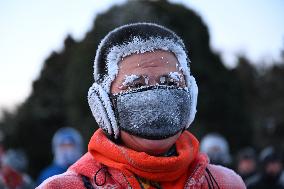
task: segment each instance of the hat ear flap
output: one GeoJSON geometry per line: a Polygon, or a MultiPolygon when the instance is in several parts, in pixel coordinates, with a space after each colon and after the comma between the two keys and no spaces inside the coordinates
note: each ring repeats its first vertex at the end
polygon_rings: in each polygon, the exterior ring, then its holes
{"type": "Polygon", "coordinates": [[[190,76],[189,79],[189,90],[191,101],[190,114],[189,123],[187,127],[188,128],[194,120],[197,110],[196,111],[197,103],[198,92],[198,88],[195,78],[192,76],[190,76]]]}
{"type": "Polygon", "coordinates": [[[116,120],[114,111],[113,110],[113,106],[110,98],[108,94],[99,84],[95,83],[90,87],[90,88],[88,92],[88,102],[93,115],[100,128],[108,135],[117,139],[119,135],[119,131],[116,120]]]}

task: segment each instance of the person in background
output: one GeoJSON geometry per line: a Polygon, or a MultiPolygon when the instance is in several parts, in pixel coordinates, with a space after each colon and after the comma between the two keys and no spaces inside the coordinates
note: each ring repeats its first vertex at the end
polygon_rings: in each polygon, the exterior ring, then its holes
{"type": "Polygon", "coordinates": [[[284,189],[283,183],[281,183],[280,178],[281,174],[283,170],[283,167],[281,155],[275,148],[270,146],[270,147],[265,148],[260,154],[260,161],[259,159],[260,165],[260,169],[258,173],[247,180],[246,185],[247,183],[247,189],[284,189]]]}
{"type": "Polygon", "coordinates": [[[4,142],[5,136],[2,130],[0,130],[0,163],[3,155],[4,155],[5,151],[4,142]]]}
{"type": "Polygon", "coordinates": [[[236,170],[238,174],[242,177],[246,184],[246,180],[252,176],[256,174],[257,168],[256,169],[257,163],[256,154],[255,150],[251,147],[246,147],[238,152],[236,162],[236,170]]]}
{"type": "Polygon", "coordinates": [[[52,141],[52,147],[54,158],[52,164],[50,165],[41,172],[37,180],[37,185],[41,184],[43,181],[52,176],[60,174],[66,171],[69,166],[71,165],[82,156],[83,150],[83,141],[81,136],[80,133],[76,130],[72,128],[68,127],[63,127],[65,128],[60,128],[54,135],[52,141]]]}
{"type": "Polygon", "coordinates": [[[228,167],[230,167],[231,163],[231,156],[229,152],[229,146],[227,141],[224,137],[217,133],[210,133],[206,135],[201,139],[200,148],[201,152],[203,152],[207,154],[210,160],[210,163],[218,165],[222,165],[228,167]]]}
{"type": "Polygon", "coordinates": [[[3,189],[34,189],[35,186],[34,183],[28,174],[24,173],[27,167],[28,161],[25,154],[22,150],[16,149],[11,149],[7,151],[3,155],[1,163],[0,178],[0,188],[3,189]]]}
{"type": "Polygon", "coordinates": [[[174,32],[162,26],[151,23],[136,23],[119,27],[110,32],[102,41],[97,51],[94,67],[95,81],[89,90],[88,101],[92,112],[100,128],[94,134],[90,140],[87,153],[74,164],[63,174],[50,178],[40,185],[37,189],[47,189],[51,188],[62,189],[74,188],[79,189],[112,188],[154,189],[158,188],[169,189],[199,188],[208,189],[218,188],[223,189],[231,188],[238,189],[243,189],[245,186],[240,176],[227,168],[209,164],[207,156],[199,152],[199,142],[187,129],[195,118],[198,88],[194,78],[190,73],[189,61],[184,43],[174,32]]]}

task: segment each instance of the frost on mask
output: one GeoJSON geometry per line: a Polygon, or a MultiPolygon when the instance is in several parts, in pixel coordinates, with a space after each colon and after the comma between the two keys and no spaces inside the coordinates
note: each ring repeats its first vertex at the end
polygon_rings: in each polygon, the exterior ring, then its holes
{"type": "Polygon", "coordinates": [[[176,134],[188,126],[189,122],[191,99],[188,91],[183,88],[164,86],[150,86],[148,87],[144,87],[134,90],[117,94],[112,97],[115,99],[116,113],[120,129],[121,129],[129,133],[143,138],[157,140],[167,138],[176,134]]]}

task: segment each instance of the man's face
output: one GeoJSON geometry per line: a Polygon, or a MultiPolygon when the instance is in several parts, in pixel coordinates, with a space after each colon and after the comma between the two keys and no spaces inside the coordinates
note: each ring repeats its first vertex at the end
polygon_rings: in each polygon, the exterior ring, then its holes
{"type": "Polygon", "coordinates": [[[173,53],[165,51],[158,50],[153,52],[148,52],[141,54],[134,54],[124,58],[119,64],[119,70],[118,74],[116,78],[112,83],[111,88],[111,93],[117,93],[142,86],[157,85],[157,84],[168,85],[175,85],[185,87],[185,82],[184,77],[181,71],[179,70],[180,66],[177,59],[173,53]],[[169,75],[172,71],[179,74],[179,81],[171,79],[169,75]],[[139,77],[130,83],[126,82],[127,77],[132,75],[138,76],[139,77]]]}
{"type": "MultiPolygon", "coordinates": [[[[183,73],[180,69],[179,63],[177,59],[173,53],[159,50],[152,52],[148,52],[141,54],[134,54],[124,58],[119,64],[119,69],[118,74],[116,78],[113,82],[111,86],[111,93],[113,94],[141,87],[141,86],[160,85],[165,85],[185,87],[186,85],[183,73]],[[127,79],[130,75],[135,75],[135,79],[127,79]],[[173,79],[176,77],[171,77],[171,73],[172,73],[179,78],[173,79]]],[[[159,155],[165,153],[175,142],[180,135],[181,131],[175,135],[171,137],[165,139],[159,140],[150,140],[141,138],[130,134],[124,131],[121,131],[121,138],[126,146],[137,151],[142,151],[147,153],[151,155],[159,155]]]]}

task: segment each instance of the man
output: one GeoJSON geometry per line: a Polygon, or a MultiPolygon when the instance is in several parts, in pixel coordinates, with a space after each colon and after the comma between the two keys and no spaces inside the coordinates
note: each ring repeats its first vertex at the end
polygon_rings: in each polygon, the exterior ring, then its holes
{"type": "Polygon", "coordinates": [[[227,140],[221,135],[217,133],[209,133],[202,138],[200,144],[200,151],[206,153],[208,156],[210,160],[210,163],[217,165],[222,165],[226,167],[229,167],[231,163],[231,156],[229,152],[229,146],[227,140]]]}
{"type": "Polygon", "coordinates": [[[38,187],[39,188],[104,188],[234,188],[245,188],[244,184],[240,177],[232,171],[220,166],[209,165],[207,156],[199,153],[199,144],[196,138],[186,130],[194,119],[196,111],[197,95],[197,86],[188,66],[189,62],[183,42],[175,33],[159,25],[147,23],[137,23],[120,27],[110,32],[102,41],[97,51],[94,66],[94,73],[95,81],[89,91],[88,96],[89,105],[96,120],[101,129],[97,130],[89,142],[88,151],[83,157],[68,169],[63,175],[51,178],[38,187]]]}
{"type": "Polygon", "coordinates": [[[36,186],[30,176],[26,173],[26,169],[28,165],[28,160],[26,156],[25,152],[20,149],[10,149],[4,153],[1,158],[0,179],[0,188],[3,189],[32,189],[36,186]]]}
{"type": "Polygon", "coordinates": [[[255,150],[251,147],[247,147],[245,148],[240,150],[237,155],[236,170],[237,173],[241,176],[245,183],[246,183],[246,181],[256,174],[257,170],[257,163],[256,154],[255,150]]]}

